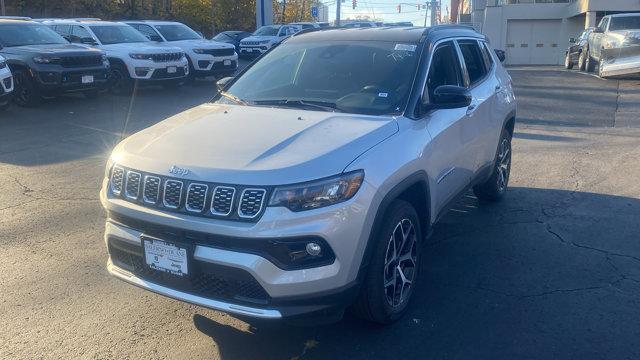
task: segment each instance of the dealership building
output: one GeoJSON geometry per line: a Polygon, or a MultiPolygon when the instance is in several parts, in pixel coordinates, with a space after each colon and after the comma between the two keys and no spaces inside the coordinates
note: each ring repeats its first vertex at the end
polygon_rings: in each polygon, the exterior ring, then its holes
{"type": "Polygon", "coordinates": [[[564,53],[569,44],[569,38],[575,38],[584,28],[595,26],[604,15],[631,12],[640,12],[640,0],[461,0],[457,22],[470,24],[489,37],[494,48],[505,50],[507,54],[507,63],[513,65],[536,64],[562,64],[564,60],[564,53]]]}

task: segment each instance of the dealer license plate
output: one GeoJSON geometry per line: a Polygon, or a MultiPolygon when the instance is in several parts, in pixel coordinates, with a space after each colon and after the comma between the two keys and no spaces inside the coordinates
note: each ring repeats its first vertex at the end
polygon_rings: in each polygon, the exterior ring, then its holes
{"type": "Polygon", "coordinates": [[[172,67],[168,67],[167,69],[167,73],[172,74],[177,72],[177,68],[174,66],[172,67]]]}
{"type": "Polygon", "coordinates": [[[178,246],[158,239],[143,238],[146,265],[155,270],[170,273],[179,276],[183,276],[188,275],[188,262],[187,249],[178,246]]]}
{"type": "Polygon", "coordinates": [[[81,79],[82,84],[86,84],[93,83],[94,81],[94,76],[92,75],[83,75],[81,79]]]}

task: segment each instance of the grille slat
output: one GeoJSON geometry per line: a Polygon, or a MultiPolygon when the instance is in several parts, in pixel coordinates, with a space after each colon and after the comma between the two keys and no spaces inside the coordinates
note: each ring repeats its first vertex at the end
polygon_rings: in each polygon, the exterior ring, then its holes
{"type": "Polygon", "coordinates": [[[164,195],[163,202],[164,206],[168,208],[175,209],[179,208],[181,202],[182,196],[182,192],[183,184],[181,181],[173,180],[166,180],[164,188],[164,195]]]}
{"type": "Polygon", "coordinates": [[[264,201],[263,202],[266,192],[264,189],[254,189],[250,188],[243,190],[240,201],[238,209],[238,215],[242,218],[254,218],[261,212],[264,201]]]}
{"type": "Polygon", "coordinates": [[[161,181],[159,177],[146,175],[145,177],[143,193],[143,202],[151,204],[155,204],[158,202],[160,195],[160,183],[161,181]]]}
{"type": "Polygon", "coordinates": [[[119,196],[122,192],[124,177],[124,169],[120,167],[116,166],[114,166],[112,170],[110,185],[111,185],[111,190],[114,194],[119,196]]]}
{"type": "Polygon", "coordinates": [[[231,213],[233,206],[233,202],[235,194],[235,188],[223,186],[219,186],[214,189],[211,204],[211,213],[214,215],[223,216],[227,216],[231,213]]]}
{"type": "Polygon", "coordinates": [[[187,211],[196,212],[201,212],[205,209],[208,186],[205,184],[193,183],[189,185],[187,194],[186,203],[185,207],[187,211]]]}
{"type": "Polygon", "coordinates": [[[129,199],[134,200],[138,198],[139,194],[141,177],[140,173],[133,171],[127,171],[126,175],[125,196],[129,199]]]}
{"type": "Polygon", "coordinates": [[[183,53],[177,52],[173,53],[159,54],[154,54],[150,55],[151,59],[155,62],[165,62],[176,61],[180,60],[183,56],[183,53]]]}
{"type": "Polygon", "coordinates": [[[79,67],[98,66],[103,64],[103,60],[101,55],[94,55],[90,56],[69,56],[61,58],[61,65],[64,67],[79,67]]]}
{"type": "Polygon", "coordinates": [[[227,49],[204,49],[202,53],[207,54],[214,56],[233,56],[235,53],[235,48],[229,48],[227,49]]]}

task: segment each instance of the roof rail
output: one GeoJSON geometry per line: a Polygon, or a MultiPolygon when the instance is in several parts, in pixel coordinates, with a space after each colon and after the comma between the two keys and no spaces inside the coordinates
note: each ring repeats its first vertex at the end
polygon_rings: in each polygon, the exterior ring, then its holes
{"type": "Polygon", "coordinates": [[[0,16],[0,19],[12,20],[16,20],[31,21],[32,19],[31,17],[15,16],[0,16]]]}

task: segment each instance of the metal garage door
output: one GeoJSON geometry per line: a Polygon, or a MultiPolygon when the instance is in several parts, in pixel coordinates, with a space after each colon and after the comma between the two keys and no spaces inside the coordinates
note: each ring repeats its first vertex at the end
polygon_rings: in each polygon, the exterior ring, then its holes
{"type": "Polygon", "coordinates": [[[507,41],[506,46],[507,56],[506,60],[508,64],[559,64],[559,54],[558,39],[561,29],[561,20],[508,20],[507,25],[507,41]]]}

